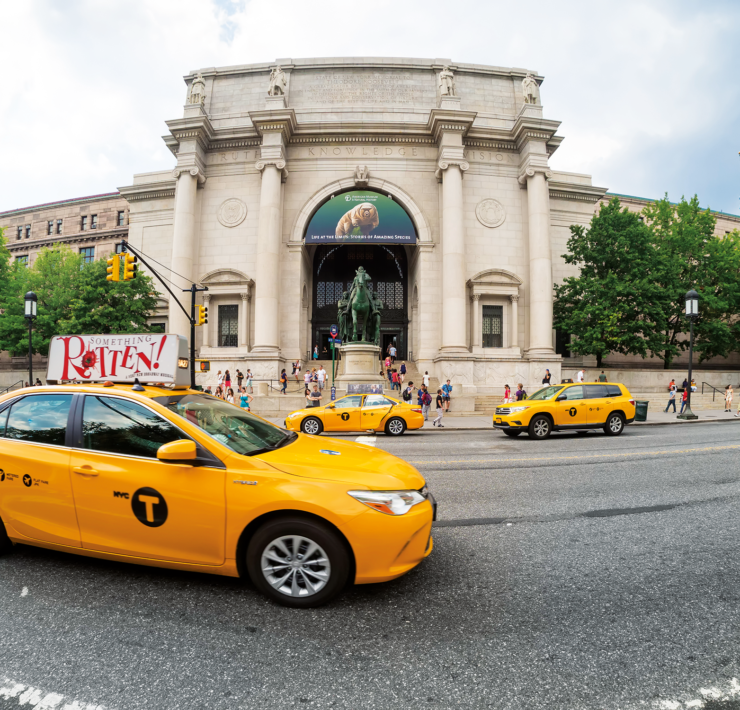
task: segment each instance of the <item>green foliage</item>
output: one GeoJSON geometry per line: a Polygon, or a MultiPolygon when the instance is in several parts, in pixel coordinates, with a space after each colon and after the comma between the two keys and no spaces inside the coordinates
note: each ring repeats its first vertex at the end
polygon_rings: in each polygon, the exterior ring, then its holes
{"type": "Polygon", "coordinates": [[[133,281],[116,283],[106,281],[106,262],[99,260],[86,264],[81,256],[65,245],[57,244],[41,250],[30,268],[15,262],[10,266],[5,246],[0,244],[0,306],[4,311],[0,321],[0,350],[6,350],[15,355],[26,354],[28,347],[28,326],[24,316],[24,296],[27,291],[34,291],[37,296],[37,317],[33,325],[32,350],[47,355],[52,336],[63,334],[149,332],[146,320],[152,313],[156,304],[156,294],[150,277],[140,274],[133,281]],[[3,278],[5,265],[8,278],[3,278]]]}
{"type": "Polygon", "coordinates": [[[701,361],[716,356],[724,356],[740,348],[740,326],[735,315],[740,308],[740,235],[714,236],[715,219],[709,211],[700,209],[697,197],[672,205],[666,197],[649,205],[643,211],[645,221],[622,207],[615,197],[595,215],[588,230],[580,226],[572,226],[565,262],[581,266],[580,276],[567,278],[561,285],[556,285],[555,325],[574,336],[570,351],[597,356],[598,365],[609,352],[660,357],[666,368],[690,344],[685,336],[688,326],[684,313],[686,292],[694,287],[700,294],[700,317],[695,326],[695,347],[701,361]]]}

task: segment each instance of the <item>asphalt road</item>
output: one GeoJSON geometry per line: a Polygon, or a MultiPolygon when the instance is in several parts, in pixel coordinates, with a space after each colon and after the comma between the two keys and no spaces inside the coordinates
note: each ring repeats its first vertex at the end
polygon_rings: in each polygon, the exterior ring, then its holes
{"type": "Polygon", "coordinates": [[[492,431],[461,432],[426,430],[395,439],[379,436],[373,443],[414,463],[425,476],[440,505],[434,552],[418,569],[393,583],[354,588],[330,606],[306,612],[277,607],[237,580],[108,563],[24,547],[0,561],[0,708],[140,708],[392,708],[631,709],[740,708],[740,626],[740,423],[726,423],[629,428],[621,438],[556,434],[547,442],[508,438],[492,431]]]}

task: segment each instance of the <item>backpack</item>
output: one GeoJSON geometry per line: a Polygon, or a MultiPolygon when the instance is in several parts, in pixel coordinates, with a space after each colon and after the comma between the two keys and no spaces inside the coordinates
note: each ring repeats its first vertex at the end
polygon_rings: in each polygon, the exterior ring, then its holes
{"type": "Polygon", "coordinates": [[[423,395],[422,399],[422,403],[425,405],[430,405],[432,401],[432,399],[431,395],[427,392],[423,395]]]}
{"type": "Polygon", "coordinates": [[[410,401],[411,399],[411,393],[408,389],[404,391],[402,396],[403,396],[404,401],[410,401]]]}

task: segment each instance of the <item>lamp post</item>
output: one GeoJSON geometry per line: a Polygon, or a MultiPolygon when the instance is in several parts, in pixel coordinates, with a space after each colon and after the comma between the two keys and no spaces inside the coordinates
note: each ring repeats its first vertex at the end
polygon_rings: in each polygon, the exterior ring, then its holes
{"type": "Polygon", "coordinates": [[[687,405],[685,411],[676,418],[688,420],[698,419],[698,416],[693,413],[691,409],[691,388],[692,376],[693,354],[693,324],[699,314],[698,308],[699,298],[699,294],[693,289],[686,293],[685,300],[686,305],[685,310],[686,316],[690,323],[690,339],[689,356],[688,379],[687,405]]]}
{"type": "Polygon", "coordinates": [[[24,315],[28,322],[28,331],[29,335],[28,344],[29,372],[29,386],[33,386],[34,382],[33,380],[32,357],[32,324],[37,315],[37,295],[33,292],[27,292],[25,295],[25,310],[24,315]]]}

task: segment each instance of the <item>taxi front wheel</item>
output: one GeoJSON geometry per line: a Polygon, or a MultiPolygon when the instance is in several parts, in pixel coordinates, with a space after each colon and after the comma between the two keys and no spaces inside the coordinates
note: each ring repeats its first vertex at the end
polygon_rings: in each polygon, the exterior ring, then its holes
{"type": "Polygon", "coordinates": [[[301,425],[301,428],[304,433],[314,435],[318,435],[322,433],[323,429],[323,424],[318,418],[314,417],[309,417],[304,419],[301,425]]]}
{"type": "Polygon", "coordinates": [[[338,535],[327,526],[313,520],[296,516],[287,516],[267,522],[253,536],[249,544],[246,557],[247,567],[251,580],[259,590],[272,599],[285,606],[304,608],[315,607],[327,603],[343,589],[347,582],[350,569],[350,561],[348,552],[338,535]]]}
{"type": "Polygon", "coordinates": [[[544,415],[536,415],[530,422],[528,429],[528,437],[534,439],[545,439],[550,436],[552,429],[552,425],[550,419],[544,415]]]}

